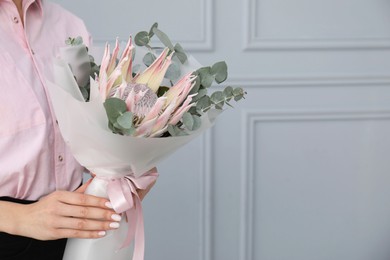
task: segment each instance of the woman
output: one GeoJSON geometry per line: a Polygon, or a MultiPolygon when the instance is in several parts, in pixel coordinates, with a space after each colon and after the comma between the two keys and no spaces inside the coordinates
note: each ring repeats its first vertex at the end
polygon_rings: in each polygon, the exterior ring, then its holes
{"type": "MultiPolygon", "coordinates": [[[[46,80],[52,78],[51,66],[49,66],[59,47],[64,46],[64,41],[69,37],[82,36],[85,43],[89,43],[89,35],[82,21],[57,5],[43,0],[0,0],[0,173],[0,260],[21,259],[62,259],[66,238],[99,238],[105,235],[107,230],[118,228],[121,217],[114,212],[110,203],[107,199],[82,194],[87,185],[81,186],[83,168],[75,160],[66,146],[60,134],[51,106],[46,87],[46,80]]],[[[144,191],[140,191],[140,197],[144,196],[151,187],[144,191]]]]}

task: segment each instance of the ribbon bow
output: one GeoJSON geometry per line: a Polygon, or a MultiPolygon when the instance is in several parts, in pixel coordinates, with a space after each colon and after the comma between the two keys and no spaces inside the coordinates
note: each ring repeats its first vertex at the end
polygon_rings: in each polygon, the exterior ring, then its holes
{"type": "Polygon", "coordinates": [[[108,179],[107,193],[115,211],[120,214],[125,212],[128,222],[128,230],[126,239],[120,248],[121,249],[130,245],[134,237],[134,245],[133,260],[143,260],[144,256],[145,242],[144,225],[142,207],[141,201],[137,192],[137,189],[144,190],[156,180],[158,176],[156,169],[154,168],[143,175],[139,177],[135,177],[132,175],[124,176],[124,177],[108,179]]]}

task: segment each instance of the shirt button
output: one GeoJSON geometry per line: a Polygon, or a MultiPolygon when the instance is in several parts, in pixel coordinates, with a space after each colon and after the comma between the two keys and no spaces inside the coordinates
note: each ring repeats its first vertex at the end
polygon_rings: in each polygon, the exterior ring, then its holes
{"type": "Polygon", "coordinates": [[[59,154],[58,159],[61,163],[63,161],[63,157],[60,155],[59,154]]]}
{"type": "Polygon", "coordinates": [[[19,23],[19,19],[15,16],[14,18],[13,16],[13,22],[15,23],[19,23]]]}
{"type": "Polygon", "coordinates": [[[31,49],[31,50],[32,55],[36,55],[35,54],[34,50],[31,49]]]}

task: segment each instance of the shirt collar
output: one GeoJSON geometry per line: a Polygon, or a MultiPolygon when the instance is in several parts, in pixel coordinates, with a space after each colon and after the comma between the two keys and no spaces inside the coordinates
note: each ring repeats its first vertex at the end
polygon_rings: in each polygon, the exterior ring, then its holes
{"type": "Polygon", "coordinates": [[[30,6],[35,4],[39,11],[41,16],[43,15],[43,11],[42,0],[22,0],[28,3],[25,4],[28,4],[30,6]]]}
{"type": "MultiPolygon", "coordinates": [[[[22,0],[24,1],[23,5],[28,4],[29,6],[33,4],[35,4],[39,10],[40,14],[43,15],[43,9],[42,0],[22,0]]],[[[0,3],[6,1],[13,1],[11,0],[0,0],[0,3]]]]}

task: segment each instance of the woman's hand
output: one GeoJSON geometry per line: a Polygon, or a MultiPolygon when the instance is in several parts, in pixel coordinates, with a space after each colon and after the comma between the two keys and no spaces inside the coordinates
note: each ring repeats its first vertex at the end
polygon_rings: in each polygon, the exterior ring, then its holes
{"type": "Polygon", "coordinates": [[[64,238],[98,238],[104,236],[107,230],[118,228],[121,217],[112,210],[112,206],[107,199],[80,193],[83,192],[88,184],[87,183],[74,192],[62,191],[57,191],[44,197],[37,202],[32,204],[26,205],[15,204],[18,208],[15,218],[15,222],[13,234],[30,237],[41,240],[50,240],[64,238]]]}

